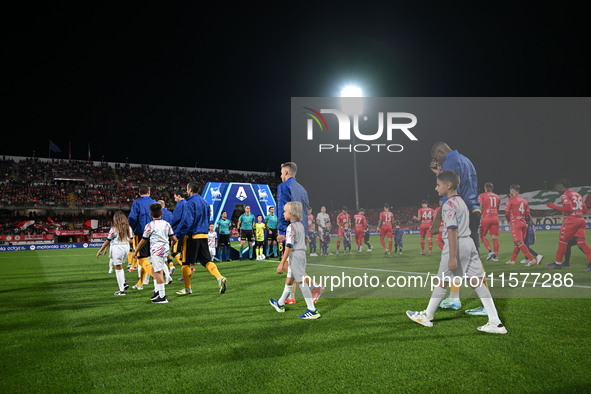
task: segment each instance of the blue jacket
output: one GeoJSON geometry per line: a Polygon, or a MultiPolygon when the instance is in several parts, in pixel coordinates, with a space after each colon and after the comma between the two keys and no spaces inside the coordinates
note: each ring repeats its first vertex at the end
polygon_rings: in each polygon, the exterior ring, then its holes
{"type": "Polygon", "coordinates": [[[172,220],[173,216],[172,212],[165,208],[163,208],[163,212],[162,219],[169,223],[170,224],[172,220]]]}
{"type": "Polygon", "coordinates": [[[131,211],[128,217],[128,221],[135,235],[140,236],[143,234],[145,226],[152,221],[152,217],[150,215],[150,205],[151,205],[157,202],[148,196],[143,196],[133,201],[131,211]]]}
{"type": "Polygon", "coordinates": [[[182,215],[181,220],[174,234],[179,238],[186,236],[184,235],[201,234],[207,234],[209,230],[210,208],[209,204],[200,196],[198,194],[194,194],[186,199],[186,203],[182,215]]]}
{"type": "Polygon", "coordinates": [[[170,223],[172,228],[176,235],[178,227],[180,223],[184,210],[186,203],[186,199],[181,199],[183,200],[178,201],[173,212],[172,219],[170,223]]]}
{"type": "Polygon", "coordinates": [[[307,220],[309,201],[307,192],[304,187],[297,182],[295,178],[291,177],[279,185],[277,193],[278,201],[278,205],[276,213],[278,218],[278,233],[284,235],[289,224],[285,219],[283,215],[285,203],[295,201],[302,203],[303,213],[303,217],[301,223],[303,224],[306,236],[308,233],[308,224],[307,220]]]}
{"type": "MultiPolygon", "coordinates": [[[[446,155],[446,159],[442,165],[442,170],[454,170],[460,176],[460,184],[457,191],[461,198],[462,198],[471,212],[481,208],[478,200],[478,184],[476,171],[473,165],[469,159],[461,154],[456,150],[454,150],[446,155]]],[[[443,196],[443,203],[447,202],[447,197],[443,196]]]]}

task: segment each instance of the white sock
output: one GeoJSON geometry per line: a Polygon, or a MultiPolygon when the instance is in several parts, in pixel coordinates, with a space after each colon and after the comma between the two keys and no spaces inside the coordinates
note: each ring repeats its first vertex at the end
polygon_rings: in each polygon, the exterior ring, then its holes
{"type": "Polygon", "coordinates": [[[496,326],[502,323],[501,322],[498,315],[493,299],[489,290],[483,283],[480,286],[474,289],[481,301],[483,305],[487,312],[489,318],[489,322],[496,326]]]}
{"type": "Polygon", "coordinates": [[[150,274],[146,272],[145,278],[143,283],[144,285],[148,285],[149,284],[150,274]]]}
{"type": "Polygon", "coordinates": [[[125,277],[125,275],[123,269],[119,270],[116,269],[115,272],[117,281],[119,288],[120,291],[124,291],[125,277]]]}
{"type": "Polygon", "coordinates": [[[157,284],[158,288],[159,296],[161,297],[165,297],[165,284],[163,283],[159,283],[161,284],[157,284]]]}
{"type": "Polygon", "coordinates": [[[109,260],[109,269],[108,273],[111,274],[113,271],[113,265],[112,260],[109,260]]]}
{"type": "Polygon", "coordinates": [[[301,291],[307,305],[307,309],[311,311],[315,311],[316,309],[313,300],[310,288],[309,287],[306,283],[302,283],[300,286],[301,291]]]}
{"type": "Polygon", "coordinates": [[[459,301],[459,292],[455,292],[451,291],[450,292],[449,298],[454,301],[459,301]]]}
{"type": "Polygon", "coordinates": [[[278,301],[279,306],[280,305],[284,305],[287,298],[289,294],[290,294],[293,287],[293,285],[285,285],[283,293],[281,297],[278,301]]]}
{"type": "Polygon", "coordinates": [[[426,315],[431,318],[433,318],[436,311],[444,297],[446,293],[446,289],[439,286],[437,286],[433,291],[433,292],[426,310],[426,315]]]}
{"type": "Polygon", "coordinates": [[[164,266],[163,272],[164,270],[165,281],[164,283],[168,282],[170,278],[170,272],[169,267],[166,263],[164,266]]]}

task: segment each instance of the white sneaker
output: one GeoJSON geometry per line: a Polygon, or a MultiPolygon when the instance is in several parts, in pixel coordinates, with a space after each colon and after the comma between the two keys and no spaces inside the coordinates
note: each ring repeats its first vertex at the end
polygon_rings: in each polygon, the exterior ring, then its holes
{"type": "Polygon", "coordinates": [[[515,265],[515,261],[509,261],[505,263],[508,265],[515,265]]]}
{"type": "Polygon", "coordinates": [[[526,264],[526,267],[530,267],[538,264],[538,261],[535,259],[532,260],[526,264]]]}
{"type": "Polygon", "coordinates": [[[519,262],[522,264],[527,264],[529,261],[530,260],[524,259],[519,262]]]}
{"type": "Polygon", "coordinates": [[[486,259],[488,261],[490,261],[492,257],[494,254],[494,252],[493,251],[489,252],[489,253],[486,259]]]}
{"type": "Polygon", "coordinates": [[[374,249],[370,248],[369,247],[368,252],[372,252],[372,250],[374,249]]]}
{"type": "Polygon", "coordinates": [[[503,324],[499,324],[497,327],[489,322],[488,321],[486,325],[477,327],[478,330],[484,332],[498,334],[505,334],[508,332],[507,331],[503,324]]]}
{"type": "Polygon", "coordinates": [[[143,286],[139,286],[135,285],[131,287],[134,289],[137,290],[143,290],[143,286]]]}
{"type": "Polygon", "coordinates": [[[432,327],[433,323],[432,319],[428,319],[426,315],[426,311],[415,312],[411,311],[406,311],[406,314],[409,318],[417,323],[427,327],[432,327]]]}
{"type": "Polygon", "coordinates": [[[495,255],[496,256],[492,257],[490,261],[497,262],[499,261],[498,257],[495,255]]]}
{"type": "Polygon", "coordinates": [[[310,257],[316,257],[319,256],[315,253],[312,253],[311,252],[310,257]]]}
{"type": "Polygon", "coordinates": [[[362,247],[359,247],[359,248],[358,252],[362,252],[362,247]]]}
{"type": "Polygon", "coordinates": [[[537,257],[536,255],[537,264],[540,264],[543,258],[543,255],[539,254],[538,255],[537,257]]]}

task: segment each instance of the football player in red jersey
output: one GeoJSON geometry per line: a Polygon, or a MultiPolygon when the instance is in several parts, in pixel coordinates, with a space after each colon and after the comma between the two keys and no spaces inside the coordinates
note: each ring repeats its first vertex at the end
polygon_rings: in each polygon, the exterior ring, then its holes
{"type": "Polygon", "coordinates": [[[520,250],[522,251],[528,260],[527,266],[529,267],[539,263],[531,254],[527,246],[523,242],[527,233],[527,219],[530,214],[529,204],[524,198],[519,195],[521,186],[514,184],[510,186],[511,197],[507,202],[505,210],[505,215],[511,226],[511,233],[515,244],[513,254],[510,261],[506,263],[510,265],[515,265],[515,260],[520,250]]]}
{"type": "Polygon", "coordinates": [[[351,219],[346,206],[342,206],[342,211],[337,217],[337,223],[339,228],[338,235],[336,251],[336,254],[339,254],[339,250],[341,242],[343,236],[346,222],[350,224],[351,219]]]}
{"type": "Polygon", "coordinates": [[[559,244],[555,263],[546,264],[549,268],[558,269],[562,268],[562,263],[567,245],[573,238],[584,253],[588,261],[589,261],[587,271],[591,271],[591,249],[586,242],[586,236],[585,232],[586,224],[583,214],[587,213],[588,209],[580,194],[570,189],[570,182],[564,178],[556,182],[555,186],[555,190],[561,194],[561,199],[562,207],[552,203],[546,204],[549,208],[561,211],[564,215],[563,223],[560,231],[559,244]]]}
{"type": "Polygon", "coordinates": [[[355,240],[358,247],[358,252],[362,252],[362,246],[364,239],[364,233],[367,226],[367,221],[365,216],[365,212],[363,208],[361,208],[358,214],[354,215],[354,219],[355,229],[354,227],[355,235],[355,240]]]}
{"type": "Polygon", "coordinates": [[[493,185],[491,182],[487,182],[484,186],[485,192],[479,195],[479,202],[481,207],[482,215],[480,226],[480,234],[482,242],[489,252],[486,260],[493,261],[498,261],[499,247],[499,240],[498,238],[500,233],[499,226],[499,220],[498,213],[500,205],[500,199],[497,194],[493,193],[493,185]],[[493,242],[493,248],[492,250],[487,238],[487,234],[490,234],[493,242]]]}
{"type": "Polygon", "coordinates": [[[432,239],[432,235],[430,231],[431,226],[435,215],[435,211],[431,208],[428,207],[428,203],[425,199],[422,202],[422,207],[418,211],[418,215],[414,217],[415,220],[420,221],[420,233],[421,255],[425,255],[425,237],[428,237],[429,256],[431,256],[433,243],[432,239]]]}
{"type": "Polygon", "coordinates": [[[385,254],[391,254],[392,246],[392,239],[393,235],[392,230],[392,224],[394,220],[394,214],[390,211],[390,207],[387,203],[384,206],[384,211],[381,212],[380,217],[378,224],[378,228],[380,229],[380,239],[381,243],[384,248],[385,254]],[[384,238],[387,237],[389,241],[389,249],[386,248],[384,238]]]}

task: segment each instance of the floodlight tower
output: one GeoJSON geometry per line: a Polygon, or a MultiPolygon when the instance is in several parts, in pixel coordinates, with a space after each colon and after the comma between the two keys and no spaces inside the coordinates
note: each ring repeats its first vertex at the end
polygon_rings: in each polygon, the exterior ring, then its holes
{"type": "MultiPolygon", "coordinates": [[[[341,102],[342,110],[348,115],[360,115],[363,111],[363,93],[360,87],[352,85],[346,85],[341,91],[340,95],[342,99],[341,102]]],[[[357,170],[356,153],[354,148],[353,150],[354,172],[355,202],[356,210],[357,212],[359,209],[359,198],[358,187],[357,170]]],[[[355,135],[353,135],[353,146],[355,146],[355,135]]]]}

